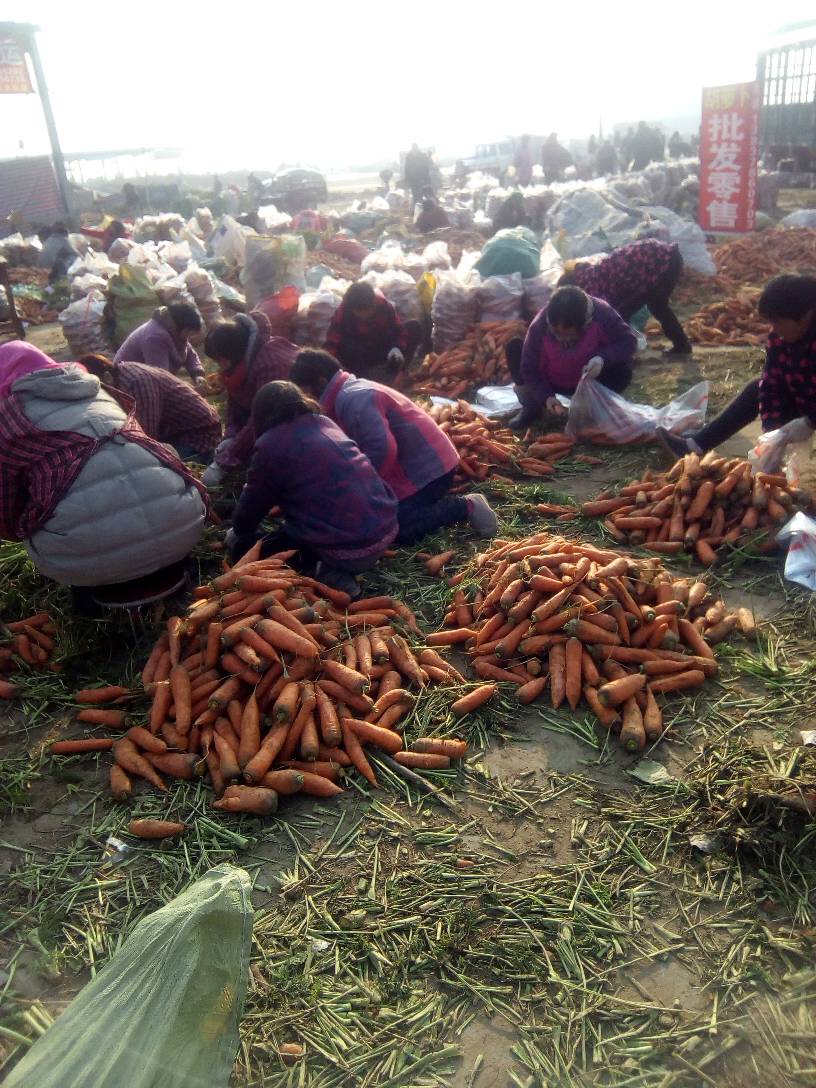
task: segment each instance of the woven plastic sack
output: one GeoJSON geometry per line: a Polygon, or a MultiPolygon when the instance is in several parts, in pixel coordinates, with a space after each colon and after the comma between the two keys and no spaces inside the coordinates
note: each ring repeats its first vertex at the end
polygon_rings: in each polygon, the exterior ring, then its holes
{"type": "Polygon", "coordinates": [[[60,314],[58,318],[73,358],[79,358],[85,354],[108,354],[111,348],[105,329],[105,296],[101,291],[91,290],[86,296],[68,305],[60,314]]]}
{"type": "Polygon", "coordinates": [[[476,322],[477,308],[477,297],[475,285],[464,282],[457,272],[440,270],[436,275],[437,285],[432,304],[433,329],[432,334],[434,352],[445,351],[461,341],[467,334],[476,322]]]}
{"type": "Polygon", "coordinates": [[[484,246],[476,267],[481,276],[485,277],[518,273],[524,278],[536,276],[540,269],[540,246],[534,232],[522,227],[498,231],[484,246]]]}
{"type": "Polygon", "coordinates": [[[243,870],[224,864],[208,872],[189,889],[139,923],[109,964],[76,996],[52,1027],[36,1042],[5,1081],[6,1088],[203,1088],[227,1088],[239,1043],[238,1027],[247,985],[252,920],[250,876],[243,870]]]}
{"type": "Polygon", "coordinates": [[[113,310],[113,339],[116,346],[121,345],[129,334],[152,317],[153,312],[160,302],[159,297],[153,288],[145,270],[137,266],[125,263],[119,266],[118,273],[109,281],[109,295],[113,310]]]}
{"type": "Polygon", "coordinates": [[[565,432],[572,438],[587,438],[597,442],[615,445],[651,440],[658,425],[675,434],[682,434],[698,429],[704,424],[708,403],[709,383],[705,381],[696,384],[679,397],[661,408],[630,402],[592,378],[582,377],[569,404],[569,414],[565,432]]]}

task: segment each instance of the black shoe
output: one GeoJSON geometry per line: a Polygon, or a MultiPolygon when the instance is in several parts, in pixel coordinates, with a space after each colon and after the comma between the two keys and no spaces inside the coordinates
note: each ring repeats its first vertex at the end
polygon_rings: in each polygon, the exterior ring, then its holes
{"type": "Polygon", "coordinates": [[[658,442],[667,454],[671,456],[674,461],[691,452],[689,444],[687,439],[673,434],[664,427],[658,426],[655,433],[658,442]]]}
{"type": "Polygon", "coordinates": [[[674,359],[690,357],[692,354],[692,344],[687,341],[684,343],[677,344],[663,350],[662,354],[664,358],[674,359]]]}

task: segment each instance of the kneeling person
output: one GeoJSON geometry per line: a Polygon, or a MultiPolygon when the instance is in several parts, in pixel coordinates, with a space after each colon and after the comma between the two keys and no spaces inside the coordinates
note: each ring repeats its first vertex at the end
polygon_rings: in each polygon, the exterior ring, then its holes
{"type": "Polygon", "coordinates": [[[396,499],[354,442],[290,381],[272,381],[259,390],[252,405],[252,420],[257,437],[247,479],[235,510],[227,543],[233,560],[249,549],[258,537],[258,527],[275,505],[280,507],[285,521],[282,529],[264,537],[262,556],[296,548],[301,566],[316,565],[317,579],[354,597],[360,594],[354,575],[371,568],[397,536],[396,499]]]}
{"type": "Polygon", "coordinates": [[[428,414],[404,395],[379,383],[358,378],[342,369],[339,362],[326,351],[306,349],[298,353],[291,374],[292,380],[309,395],[319,400],[322,410],[346,432],[366,455],[398,499],[399,544],[409,544],[446,525],[468,522],[480,536],[493,537],[497,528],[497,517],[481,494],[462,497],[448,495],[459,461],[459,454],[447,436],[428,414]]]}

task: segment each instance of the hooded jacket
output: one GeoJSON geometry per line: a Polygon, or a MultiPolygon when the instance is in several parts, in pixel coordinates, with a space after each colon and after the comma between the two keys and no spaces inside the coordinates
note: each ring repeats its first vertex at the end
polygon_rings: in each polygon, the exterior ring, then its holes
{"type": "Polygon", "coordinates": [[[167,307],[160,307],[155,310],[151,319],[134,330],[124,341],[114,356],[114,362],[141,362],[175,374],[184,366],[192,378],[204,377],[205,372],[198,355],[191,345],[186,341],[181,347],[173,333],[174,326],[167,307]]]}
{"type": "Polygon", "coordinates": [[[398,500],[406,499],[453,470],[460,462],[459,454],[450,440],[428,413],[397,391],[340,370],[332,379],[321,396],[321,405],[328,416],[336,421],[369,459],[381,477],[392,489],[398,500]]]}
{"type": "MultiPolygon", "coordinates": [[[[59,433],[69,446],[72,433],[99,443],[53,509],[51,516],[24,541],[27,553],[43,575],[61,583],[78,586],[112,584],[142,577],[184,558],[202,536],[205,517],[204,501],[190,480],[172,468],[173,457],[162,460],[148,448],[122,434],[104,440],[127,425],[127,413],[110,394],[100,388],[99,380],[75,364],[37,370],[17,379],[11,387],[12,396],[31,425],[42,431],[59,433]]],[[[25,488],[26,479],[16,478],[13,486],[25,488]]]]}
{"type": "Polygon", "coordinates": [[[249,337],[245,357],[236,370],[241,371],[242,381],[231,381],[232,388],[228,390],[225,434],[230,441],[219,448],[215,458],[216,464],[225,469],[237,468],[248,463],[251,457],[255,438],[251,418],[251,407],[255,395],[262,386],[272,381],[288,379],[298,348],[283,337],[273,335],[268,317],[260,311],[252,311],[249,315],[238,314],[235,321],[249,329],[249,337]]]}

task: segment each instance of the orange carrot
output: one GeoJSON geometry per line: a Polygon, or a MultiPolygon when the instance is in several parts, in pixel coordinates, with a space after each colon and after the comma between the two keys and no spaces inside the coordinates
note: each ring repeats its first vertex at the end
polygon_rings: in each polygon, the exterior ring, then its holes
{"type": "Polygon", "coordinates": [[[260,816],[266,816],[273,815],[278,809],[278,795],[273,789],[233,785],[227,788],[221,798],[214,803],[213,807],[221,811],[245,813],[260,816]]]}
{"type": "Polygon", "coordinates": [[[549,654],[551,704],[555,710],[562,704],[566,694],[566,649],[564,644],[556,644],[551,647],[549,654]]]}
{"type": "Polygon", "coordinates": [[[439,632],[431,634],[426,637],[426,642],[428,646],[443,646],[454,645],[467,642],[471,640],[475,637],[475,632],[469,628],[455,628],[453,629],[439,632]]]}
{"type": "Polygon", "coordinates": [[[313,642],[295,633],[278,621],[270,619],[264,619],[257,626],[258,634],[278,650],[282,650],[293,654],[298,657],[313,658],[316,653],[316,648],[313,642]]]}
{"type": "Polygon", "coordinates": [[[110,768],[109,777],[109,789],[114,800],[118,802],[123,802],[128,800],[132,797],[133,787],[130,779],[122,768],[117,763],[113,763],[110,768]]]}
{"type": "Polygon", "coordinates": [[[344,734],[347,728],[352,730],[362,743],[371,743],[392,755],[404,748],[402,738],[391,730],[372,723],[346,717],[341,721],[344,734]]]}
{"type": "Polygon", "coordinates": [[[662,713],[656,701],[651,689],[647,684],[646,691],[646,707],[643,713],[643,721],[646,737],[652,741],[659,739],[663,730],[663,722],[662,713]]]}
{"type": "Polygon", "coordinates": [[[583,644],[579,639],[574,637],[568,639],[565,645],[565,692],[567,700],[572,710],[575,710],[581,697],[582,687],[582,666],[583,644]]]}
{"type": "Polygon", "coordinates": [[[119,710],[92,708],[88,708],[78,712],[76,716],[76,720],[110,728],[120,728],[125,725],[127,718],[125,712],[119,710]]]}
{"type": "Polygon", "coordinates": [[[642,713],[635,698],[630,696],[624,701],[623,720],[620,735],[621,743],[629,752],[642,751],[646,743],[646,735],[642,713]]]}
{"type": "Polygon", "coordinates": [[[63,755],[78,754],[91,751],[103,751],[110,750],[113,746],[114,742],[113,738],[89,738],[85,739],[69,740],[54,742],[50,748],[51,755],[63,755]]]}
{"type": "Polygon", "coordinates": [[[456,717],[460,717],[475,710],[491,699],[497,693],[497,688],[495,684],[486,684],[478,687],[471,691],[454,702],[451,707],[451,711],[456,717]]]}
{"type": "Polygon", "coordinates": [[[620,645],[620,635],[593,624],[591,620],[579,619],[571,619],[564,628],[568,635],[578,638],[583,642],[607,645],[620,645]]]}
{"type": "Polygon", "coordinates": [[[605,728],[609,730],[613,729],[620,723],[621,719],[620,714],[613,708],[605,707],[600,701],[598,697],[597,689],[587,684],[583,690],[585,700],[596,717],[605,728]]]}
{"type": "Polygon", "coordinates": [[[598,695],[602,704],[606,706],[617,706],[622,704],[630,697],[644,688],[646,681],[645,675],[638,673],[632,673],[615,680],[611,680],[598,689],[598,695]]]}
{"type": "Polygon", "coordinates": [[[418,739],[411,744],[410,748],[411,752],[427,753],[447,756],[452,759],[460,759],[465,756],[467,749],[467,742],[461,739],[426,737],[418,739]]]}
{"type": "Polygon", "coordinates": [[[372,786],[378,786],[376,777],[364,753],[359,740],[353,729],[344,722],[342,726],[343,741],[345,750],[355,767],[372,786]]]}
{"type": "Polygon", "coordinates": [[[81,704],[94,705],[107,703],[124,696],[131,695],[130,689],[119,686],[108,686],[95,689],[84,689],[76,692],[73,697],[74,701],[81,704]]]}
{"type": "Polygon", "coordinates": [[[191,781],[203,772],[204,763],[197,754],[190,752],[168,752],[164,754],[152,754],[148,756],[149,761],[156,769],[169,776],[177,779],[191,781]]]}
{"type": "MultiPolygon", "coordinates": [[[[302,769],[292,767],[271,771],[264,775],[258,784],[262,787],[272,789],[280,795],[292,795],[302,790],[304,779],[302,769]]],[[[302,766],[311,768],[314,764],[310,763],[302,766]]]]}
{"type": "Polygon", "coordinates": [[[188,733],[192,724],[191,689],[190,675],[182,665],[176,665],[171,669],[170,678],[170,685],[173,696],[173,701],[175,712],[176,729],[184,736],[188,733]]]}
{"type": "Polygon", "coordinates": [[[231,676],[209,697],[209,706],[217,710],[222,710],[227,706],[230,700],[236,697],[241,690],[242,684],[240,677],[231,676]]]}
{"type": "Polygon", "coordinates": [[[165,791],[166,787],[163,781],[155,771],[151,764],[139,753],[133,742],[126,738],[121,738],[113,744],[113,754],[116,761],[125,771],[147,780],[158,789],[165,791]]]}
{"type": "Polygon", "coordinates": [[[696,555],[700,563],[706,566],[710,566],[716,562],[716,553],[709,543],[703,539],[698,539],[695,546],[696,555]]]}
{"type": "Polygon", "coordinates": [[[310,712],[306,717],[300,739],[300,750],[302,758],[308,762],[317,758],[319,747],[318,732],[314,712],[310,712]]]}
{"type": "Polygon", "coordinates": [[[173,616],[168,618],[166,625],[168,636],[168,648],[170,655],[171,666],[178,666],[180,659],[180,641],[183,622],[181,618],[177,616],[173,616]]]}
{"type": "Polygon", "coordinates": [[[0,698],[7,699],[12,699],[18,696],[21,690],[20,686],[0,679],[0,698]]]}
{"type": "Polygon", "coordinates": [[[687,671],[659,678],[651,682],[651,689],[655,694],[687,690],[702,686],[705,680],[705,673],[700,670],[692,669],[687,671]]]}
{"type": "Polygon", "coordinates": [[[168,637],[165,630],[155,644],[142,671],[142,681],[145,688],[154,681],[157,667],[160,660],[167,649],[168,641],[168,637]]]}
{"type": "Polygon", "coordinates": [[[145,751],[156,754],[162,754],[167,751],[167,746],[165,742],[148,730],[139,726],[134,726],[129,729],[125,735],[139,747],[145,751]]]}
{"type": "Polygon", "coordinates": [[[292,721],[296,715],[298,703],[301,691],[300,684],[295,682],[289,682],[284,685],[273,706],[272,716],[274,721],[292,721]]]}
{"type": "Polygon", "coordinates": [[[432,557],[425,561],[425,568],[428,574],[435,576],[439,574],[443,566],[453,558],[456,554],[454,550],[447,550],[432,557]]]}
{"type": "Polygon", "coordinates": [[[241,777],[241,772],[236,753],[230,743],[217,731],[213,736],[213,744],[218,755],[220,770],[225,782],[231,782],[241,777]]]}
{"type": "Polygon", "coordinates": [[[714,659],[714,653],[709,644],[701,635],[697,629],[690,621],[681,617],[678,621],[678,631],[682,641],[696,656],[714,659]]]}
{"type": "Polygon", "coordinates": [[[250,784],[257,784],[264,776],[272,765],[285,743],[290,727],[290,723],[285,721],[274,724],[264,738],[257,753],[243,768],[243,776],[245,781],[250,784]]]}
{"type": "Polygon", "coordinates": [[[542,695],[546,687],[548,679],[548,675],[544,674],[528,681],[519,686],[516,693],[516,697],[522,705],[527,705],[542,695]]]}
{"type": "Polygon", "coordinates": [[[402,765],[410,768],[430,770],[450,768],[450,759],[447,755],[400,751],[395,754],[394,759],[402,765]]]}
{"type": "Polygon", "coordinates": [[[322,664],[323,669],[332,680],[354,693],[366,693],[371,685],[369,679],[361,673],[338,662],[331,659],[325,659],[322,664]]]}
{"type": "Polygon", "coordinates": [[[130,822],[127,829],[130,834],[143,839],[155,840],[178,836],[186,831],[186,825],[183,823],[168,821],[148,819],[137,819],[130,822]]]}
{"type": "Polygon", "coordinates": [[[337,747],[342,741],[342,733],[339,718],[334,704],[329,696],[321,686],[317,685],[314,689],[317,713],[320,729],[320,736],[327,747],[337,747]]]}
{"type": "Polygon", "coordinates": [[[238,758],[239,766],[243,770],[250,761],[258,752],[260,748],[260,714],[255,693],[253,692],[245,704],[240,722],[240,740],[238,758]]]}
{"type": "Polygon", "coordinates": [[[329,797],[341,794],[345,791],[334,781],[325,775],[304,771],[302,772],[303,783],[301,788],[303,793],[313,796],[324,797],[329,797]]]}

